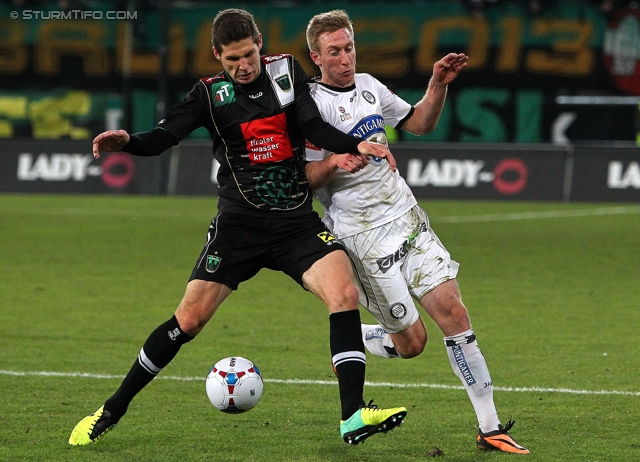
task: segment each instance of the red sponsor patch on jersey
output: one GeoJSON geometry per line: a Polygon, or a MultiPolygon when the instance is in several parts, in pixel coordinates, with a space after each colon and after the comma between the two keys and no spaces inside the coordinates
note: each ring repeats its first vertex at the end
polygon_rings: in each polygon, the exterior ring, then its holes
{"type": "Polygon", "coordinates": [[[255,120],[241,124],[241,129],[245,140],[250,161],[252,165],[266,163],[270,163],[282,161],[293,157],[293,153],[291,143],[287,133],[287,122],[285,112],[277,115],[261,119],[255,120]]]}
{"type": "Polygon", "coordinates": [[[316,146],[307,139],[306,141],[305,139],[305,148],[308,149],[319,151],[322,149],[316,146]]]}

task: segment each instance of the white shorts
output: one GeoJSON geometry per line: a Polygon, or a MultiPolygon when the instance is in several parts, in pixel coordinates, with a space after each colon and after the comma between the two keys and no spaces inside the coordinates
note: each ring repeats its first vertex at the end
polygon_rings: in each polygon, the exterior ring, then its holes
{"type": "Polygon", "coordinates": [[[405,214],[391,222],[381,226],[341,240],[351,258],[360,288],[360,302],[389,333],[396,333],[408,328],[418,320],[419,314],[413,299],[419,300],[426,294],[442,283],[456,277],[459,266],[451,257],[429,225],[427,214],[421,207],[415,206],[405,214]]]}

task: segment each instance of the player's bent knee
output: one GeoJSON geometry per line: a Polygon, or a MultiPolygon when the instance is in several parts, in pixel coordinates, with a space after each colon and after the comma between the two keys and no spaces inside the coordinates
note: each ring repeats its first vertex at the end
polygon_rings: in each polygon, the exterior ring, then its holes
{"type": "Polygon", "coordinates": [[[330,294],[326,294],[326,303],[329,307],[331,311],[345,311],[358,309],[359,297],[359,292],[357,288],[354,284],[346,284],[340,287],[334,287],[330,294]]]}
{"type": "Polygon", "coordinates": [[[359,290],[354,284],[350,284],[344,289],[343,294],[344,298],[348,305],[357,307],[359,302],[359,290]]]}
{"type": "Polygon", "coordinates": [[[404,346],[403,344],[403,348],[401,349],[396,348],[398,352],[402,358],[407,359],[413,358],[419,356],[423,352],[426,344],[416,341],[404,346]]]}
{"type": "Polygon", "coordinates": [[[201,332],[208,322],[209,318],[204,318],[200,316],[195,312],[191,311],[178,310],[176,313],[176,317],[180,326],[180,329],[188,335],[194,337],[201,332]]]}
{"type": "Polygon", "coordinates": [[[420,335],[413,335],[406,337],[393,337],[392,339],[397,351],[403,359],[409,359],[420,355],[425,349],[428,338],[426,332],[420,335]]]}
{"type": "Polygon", "coordinates": [[[182,318],[179,322],[181,328],[186,334],[191,336],[195,336],[202,330],[204,326],[195,319],[191,318],[182,318]]]}

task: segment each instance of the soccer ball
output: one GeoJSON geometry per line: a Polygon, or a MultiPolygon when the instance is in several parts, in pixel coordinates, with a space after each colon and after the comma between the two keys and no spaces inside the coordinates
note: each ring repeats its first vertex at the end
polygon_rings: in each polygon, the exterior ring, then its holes
{"type": "Polygon", "coordinates": [[[250,361],[241,357],[228,357],[217,362],[210,371],[206,380],[206,391],[209,399],[214,407],[224,412],[235,414],[250,410],[256,405],[261,397],[263,389],[263,380],[259,369],[250,361]]]}

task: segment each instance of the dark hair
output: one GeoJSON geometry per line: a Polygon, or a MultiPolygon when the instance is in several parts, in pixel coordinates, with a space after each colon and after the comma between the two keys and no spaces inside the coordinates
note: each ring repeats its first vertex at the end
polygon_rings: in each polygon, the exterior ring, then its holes
{"type": "Polygon", "coordinates": [[[211,32],[212,40],[212,45],[218,53],[222,53],[222,47],[248,38],[252,38],[254,43],[258,43],[260,37],[260,33],[252,15],[248,11],[232,8],[220,11],[213,20],[211,32]]]}

